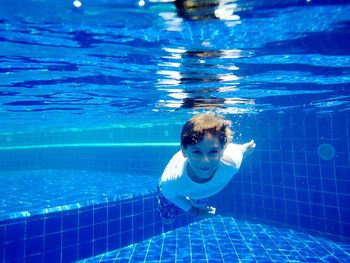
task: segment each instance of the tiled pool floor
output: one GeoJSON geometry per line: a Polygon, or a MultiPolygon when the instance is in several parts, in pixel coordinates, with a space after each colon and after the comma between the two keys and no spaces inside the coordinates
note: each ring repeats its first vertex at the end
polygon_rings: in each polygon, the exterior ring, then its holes
{"type": "Polygon", "coordinates": [[[276,227],[237,220],[231,217],[225,217],[217,216],[211,219],[206,219],[152,238],[108,253],[80,261],[88,263],[93,262],[192,262],[196,263],[203,262],[350,262],[350,243],[340,243],[328,240],[320,237],[316,237],[306,233],[284,228],[276,227]]]}

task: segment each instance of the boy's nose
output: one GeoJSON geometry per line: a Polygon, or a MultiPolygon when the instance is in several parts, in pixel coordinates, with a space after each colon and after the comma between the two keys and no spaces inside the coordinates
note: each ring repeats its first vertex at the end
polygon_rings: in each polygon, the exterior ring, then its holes
{"type": "Polygon", "coordinates": [[[210,160],[208,156],[207,155],[203,155],[202,162],[209,162],[210,160]]]}

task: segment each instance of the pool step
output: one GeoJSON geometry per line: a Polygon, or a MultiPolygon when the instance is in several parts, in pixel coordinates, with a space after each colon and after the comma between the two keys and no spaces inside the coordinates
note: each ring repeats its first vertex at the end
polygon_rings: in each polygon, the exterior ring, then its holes
{"type": "Polygon", "coordinates": [[[123,248],[79,261],[81,263],[106,262],[349,262],[350,258],[350,243],[345,243],[332,241],[324,238],[286,228],[277,227],[237,220],[231,217],[227,217],[215,216],[217,217],[196,222],[184,227],[159,235],[138,243],[132,244],[123,248]]]}
{"type": "Polygon", "coordinates": [[[164,226],[156,211],[157,203],[155,191],[135,196],[131,195],[121,196],[118,200],[108,201],[87,206],[40,214],[0,220],[0,262],[8,263],[17,262],[48,262],[52,263],[71,262],[90,257],[133,244],[170,230],[186,225],[193,222],[193,218],[182,213],[172,225],[164,226]]]}

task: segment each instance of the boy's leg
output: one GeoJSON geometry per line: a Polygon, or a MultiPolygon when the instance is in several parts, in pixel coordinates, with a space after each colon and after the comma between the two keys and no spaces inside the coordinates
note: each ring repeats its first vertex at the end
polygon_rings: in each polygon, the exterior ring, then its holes
{"type": "Polygon", "coordinates": [[[174,204],[169,201],[164,197],[160,191],[159,185],[157,188],[157,193],[158,205],[157,209],[159,216],[162,218],[162,222],[165,224],[171,224],[176,218],[179,214],[181,210],[181,209],[174,204]]]}
{"type": "Polygon", "coordinates": [[[195,200],[193,199],[191,200],[191,204],[196,207],[207,207],[208,202],[209,198],[205,198],[201,199],[197,199],[195,200]]]}

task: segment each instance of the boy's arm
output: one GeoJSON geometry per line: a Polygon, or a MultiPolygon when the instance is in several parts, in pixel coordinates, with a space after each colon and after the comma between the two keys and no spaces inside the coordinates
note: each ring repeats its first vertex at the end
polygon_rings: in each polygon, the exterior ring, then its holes
{"type": "Polygon", "coordinates": [[[178,195],[179,196],[170,197],[172,198],[166,197],[169,201],[173,203],[184,211],[187,212],[192,208],[192,205],[190,201],[187,197],[178,195]]]}
{"type": "Polygon", "coordinates": [[[206,217],[215,215],[216,209],[212,207],[208,206],[200,207],[193,206],[190,201],[188,197],[182,196],[177,196],[170,199],[169,200],[184,211],[192,215],[193,216],[206,217]]]}
{"type": "Polygon", "coordinates": [[[243,158],[246,158],[244,157],[251,155],[254,150],[256,146],[255,142],[253,141],[255,140],[252,140],[249,142],[241,145],[242,147],[243,158]]]}
{"type": "Polygon", "coordinates": [[[190,210],[188,211],[187,212],[191,214],[193,216],[203,217],[205,218],[209,217],[214,216],[216,212],[216,208],[210,206],[206,206],[198,207],[192,206],[190,210]]]}
{"type": "Polygon", "coordinates": [[[251,154],[256,146],[256,145],[253,139],[249,142],[244,144],[239,144],[229,143],[226,147],[223,154],[222,158],[221,158],[223,162],[232,167],[236,170],[238,171],[241,165],[243,158],[251,154]]]}
{"type": "Polygon", "coordinates": [[[191,206],[190,210],[187,211],[187,213],[191,214],[193,216],[198,216],[200,212],[199,208],[194,206],[191,206]]]}
{"type": "Polygon", "coordinates": [[[175,197],[170,199],[170,201],[180,208],[184,211],[191,214],[191,215],[196,216],[198,215],[199,211],[197,207],[192,206],[192,205],[189,198],[185,197],[186,196],[182,196],[178,195],[180,196],[175,196],[175,197]]]}

